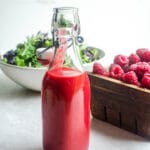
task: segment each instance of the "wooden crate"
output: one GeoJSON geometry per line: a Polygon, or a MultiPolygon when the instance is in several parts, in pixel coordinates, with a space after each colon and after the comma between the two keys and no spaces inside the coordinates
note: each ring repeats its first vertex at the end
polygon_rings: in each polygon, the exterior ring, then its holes
{"type": "Polygon", "coordinates": [[[101,120],[105,121],[119,127],[127,130],[144,137],[150,139],[150,90],[133,86],[135,85],[126,84],[118,80],[89,73],[89,76],[91,84],[91,112],[93,116],[94,117],[101,120]]]}

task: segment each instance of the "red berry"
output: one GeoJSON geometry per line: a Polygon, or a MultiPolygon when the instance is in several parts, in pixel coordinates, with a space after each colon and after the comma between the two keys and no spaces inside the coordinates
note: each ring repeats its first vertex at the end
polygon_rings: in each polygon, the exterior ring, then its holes
{"type": "Polygon", "coordinates": [[[150,50],[146,48],[140,48],[136,50],[136,53],[141,59],[143,62],[143,58],[144,52],[149,51],[150,50]]]}
{"type": "Polygon", "coordinates": [[[148,62],[150,61],[150,51],[145,51],[143,54],[143,61],[148,62]]]}
{"type": "Polygon", "coordinates": [[[110,77],[117,79],[119,79],[120,80],[122,76],[123,73],[124,75],[124,70],[122,69],[120,65],[116,64],[112,64],[109,69],[110,75],[110,77]]]}
{"type": "Polygon", "coordinates": [[[99,63],[95,62],[93,65],[93,73],[95,73],[101,75],[108,76],[109,74],[103,66],[99,63]]]}
{"type": "Polygon", "coordinates": [[[138,78],[135,72],[134,71],[130,71],[128,72],[124,74],[123,73],[122,80],[123,81],[126,83],[127,83],[139,86],[138,78]]]}
{"type": "Polygon", "coordinates": [[[137,69],[138,64],[137,66],[137,64],[133,64],[129,66],[129,70],[127,71],[134,71],[134,73],[137,69]]]}
{"type": "Polygon", "coordinates": [[[129,63],[130,65],[141,61],[140,57],[136,54],[132,54],[134,53],[130,54],[129,59],[129,63]]]}
{"type": "Polygon", "coordinates": [[[131,65],[128,64],[122,67],[122,68],[126,74],[127,71],[128,73],[129,67],[131,65]]]}
{"type": "Polygon", "coordinates": [[[114,59],[114,63],[120,65],[121,67],[125,67],[123,66],[128,65],[129,61],[128,57],[120,54],[121,55],[116,55],[114,59]]]}
{"type": "Polygon", "coordinates": [[[142,79],[141,78],[141,83],[143,87],[148,88],[150,89],[150,73],[145,73],[142,79]]]}
{"type": "Polygon", "coordinates": [[[133,64],[129,67],[129,71],[134,71],[137,75],[139,79],[140,80],[146,72],[150,72],[150,65],[148,63],[144,62],[139,62],[135,64],[133,64]]]}

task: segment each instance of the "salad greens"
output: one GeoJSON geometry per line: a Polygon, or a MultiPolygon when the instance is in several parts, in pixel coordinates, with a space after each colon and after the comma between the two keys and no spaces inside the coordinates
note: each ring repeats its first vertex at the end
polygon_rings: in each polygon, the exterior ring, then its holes
{"type": "Polygon", "coordinates": [[[6,52],[3,56],[3,61],[7,63],[19,66],[27,66],[36,67],[40,67],[41,65],[38,60],[36,56],[36,49],[42,47],[48,48],[49,47],[52,45],[53,45],[52,39],[49,38],[47,33],[43,33],[39,31],[36,35],[32,35],[31,37],[27,37],[26,41],[24,43],[20,43],[17,45],[15,50],[11,50],[6,52]]]}
{"type": "Polygon", "coordinates": [[[60,17],[58,21],[58,27],[72,27],[73,25],[70,20],[65,19],[64,16],[65,15],[60,15],[60,17]]]}
{"type": "MultiPolygon", "coordinates": [[[[23,67],[33,67],[38,68],[36,67],[41,67],[42,65],[37,58],[36,53],[36,49],[39,48],[48,48],[52,46],[53,46],[53,44],[52,39],[48,37],[48,33],[43,33],[39,31],[36,35],[32,35],[31,37],[27,37],[26,39],[27,40],[22,43],[20,43],[17,45],[15,50],[10,50],[6,52],[3,56],[3,62],[23,67]]],[[[99,59],[105,55],[103,51],[99,49],[91,47],[89,47],[85,45],[80,45],[79,47],[81,60],[83,64],[92,62],[99,59]]],[[[64,65],[71,65],[71,62],[70,58],[66,58],[64,62],[64,65]]]]}
{"type": "Polygon", "coordinates": [[[80,51],[80,56],[83,64],[88,63],[90,63],[103,57],[105,54],[102,50],[92,47],[84,45],[80,45],[79,47],[80,51]]]}

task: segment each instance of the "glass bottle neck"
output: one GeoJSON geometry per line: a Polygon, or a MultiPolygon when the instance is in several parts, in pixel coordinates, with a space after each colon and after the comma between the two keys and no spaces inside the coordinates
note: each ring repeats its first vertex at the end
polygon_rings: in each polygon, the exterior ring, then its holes
{"type": "Polygon", "coordinates": [[[61,8],[55,8],[52,22],[52,28],[53,42],[55,50],[53,59],[51,67],[53,68],[65,66],[76,69],[82,71],[83,71],[82,66],[80,59],[79,48],[77,40],[77,38],[80,32],[80,27],[78,14],[78,10],[77,8],[63,7],[61,8]]]}
{"type": "Polygon", "coordinates": [[[57,30],[63,28],[65,28],[67,32],[66,31],[66,35],[77,36],[80,34],[80,25],[78,13],[78,9],[73,7],[62,7],[58,8],[54,8],[53,10],[54,12],[52,22],[52,26],[51,30],[52,34],[55,33],[57,34],[57,30]]]}

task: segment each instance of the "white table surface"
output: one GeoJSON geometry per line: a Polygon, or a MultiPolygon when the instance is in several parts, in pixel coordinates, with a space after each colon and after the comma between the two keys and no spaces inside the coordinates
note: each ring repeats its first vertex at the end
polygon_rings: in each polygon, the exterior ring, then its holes
{"type": "MultiPolygon", "coordinates": [[[[149,37],[150,33],[149,29],[150,25],[149,0],[144,0],[142,1],[138,0],[129,1],[131,0],[122,1],[116,0],[113,1],[109,0],[96,0],[79,2],[79,0],[73,0],[70,2],[66,0],[66,4],[72,4],[80,7],[81,28],[82,33],[86,40],[86,42],[104,49],[107,54],[107,62],[111,61],[113,55],[119,52],[124,53],[128,53],[139,47],[150,47],[149,37]]],[[[21,87],[9,79],[0,71],[0,150],[42,150],[42,140],[41,117],[41,98],[39,93],[28,90],[21,87]]],[[[50,31],[50,27],[52,8],[55,6],[65,5],[64,1],[56,0],[32,0],[0,0],[0,53],[15,47],[17,43],[23,41],[27,35],[31,35],[31,33],[35,33],[39,30],[46,31],[50,31]]],[[[150,150],[150,142],[138,136],[101,121],[91,118],[91,125],[90,146],[89,150],[150,150]]]]}

